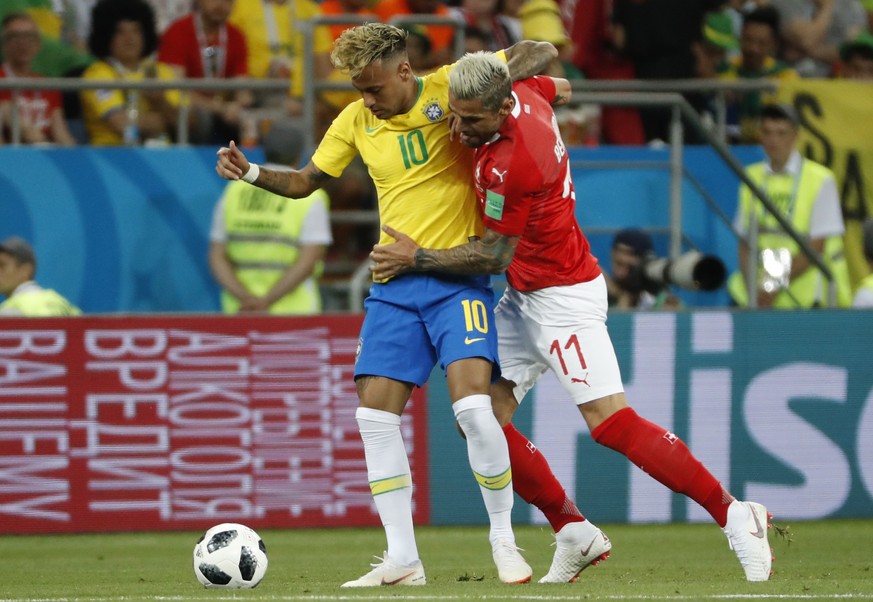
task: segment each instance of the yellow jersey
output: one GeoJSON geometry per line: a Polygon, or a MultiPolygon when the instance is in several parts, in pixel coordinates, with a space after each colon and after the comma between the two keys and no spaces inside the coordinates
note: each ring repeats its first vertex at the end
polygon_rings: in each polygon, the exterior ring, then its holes
{"type": "MultiPolygon", "coordinates": [[[[277,3],[266,0],[237,0],[234,5],[228,21],[242,30],[247,44],[249,76],[255,78],[268,78],[271,60],[280,60],[286,63],[291,72],[290,94],[299,98],[304,93],[303,68],[305,38],[299,27],[299,22],[322,16],[320,5],[310,0],[293,0],[277,3]]],[[[321,25],[313,30],[313,49],[316,54],[329,54],[332,43],[329,28],[321,25]]]]}
{"type": "MultiPolygon", "coordinates": [[[[452,66],[448,65],[429,75],[417,78],[419,94],[414,106],[406,113],[384,120],[376,118],[364,105],[361,99],[349,104],[333,122],[312,157],[312,161],[320,170],[333,177],[338,176],[359,152],[377,189],[380,222],[408,235],[422,247],[444,249],[467,243],[470,236],[481,236],[483,230],[478,210],[473,177],[473,150],[457,141],[449,141],[450,130],[446,122],[448,117],[448,76],[452,66]]],[[[392,238],[382,232],[379,244],[394,242],[392,238]]]]}
{"type": "MultiPolygon", "coordinates": [[[[104,117],[114,111],[125,110],[127,95],[131,92],[118,89],[87,89],[80,93],[84,120],[91,145],[123,145],[123,138],[104,121],[104,117]]],[[[94,63],[82,74],[82,79],[143,81],[147,75],[144,61],[138,71],[121,72],[110,63],[101,60],[94,63]]],[[[163,63],[154,64],[155,78],[164,81],[176,80],[175,73],[171,67],[163,63]]],[[[181,92],[177,90],[164,90],[164,97],[173,106],[178,107],[182,101],[181,92]]],[[[140,91],[138,101],[140,115],[150,109],[150,104],[145,96],[144,92],[140,91]]]]}

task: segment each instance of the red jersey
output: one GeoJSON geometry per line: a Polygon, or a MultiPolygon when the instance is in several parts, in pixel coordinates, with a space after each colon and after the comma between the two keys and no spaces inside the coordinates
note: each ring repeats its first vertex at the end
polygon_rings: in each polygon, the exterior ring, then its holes
{"type": "Polygon", "coordinates": [[[513,84],[515,106],[492,141],[478,148],[476,152],[476,187],[485,226],[501,234],[521,237],[507,272],[508,283],[519,292],[590,281],[600,274],[596,258],[590,253],[590,246],[575,218],[575,193],[571,178],[566,148],[561,138],[551,103],[555,99],[556,89],[553,80],[547,77],[536,77],[513,84]]]}
{"type": "MultiPolygon", "coordinates": [[[[34,129],[41,131],[47,140],[52,140],[51,129],[51,117],[54,112],[62,107],[62,98],[59,91],[51,90],[34,91],[30,90],[21,90],[18,95],[18,105],[19,117],[22,123],[30,123],[34,129]]],[[[0,101],[12,101],[12,92],[8,90],[0,92],[0,101]]],[[[0,79],[9,77],[5,67],[0,67],[0,79]]],[[[42,77],[36,75],[27,77],[42,77]]]]}
{"type": "Polygon", "coordinates": [[[227,22],[216,36],[206,37],[200,25],[196,13],[192,13],[172,23],[161,37],[158,53],[158,61],[181,67],[186,78],[203,78],[207,76],[218,78],[244,77],[248,74],[246,41],[240,29],[227,22]]]}

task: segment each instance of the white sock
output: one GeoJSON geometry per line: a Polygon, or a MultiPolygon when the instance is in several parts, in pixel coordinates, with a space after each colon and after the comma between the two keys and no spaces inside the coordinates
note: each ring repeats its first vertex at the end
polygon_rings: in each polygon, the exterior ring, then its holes
{"type": "Polygon", "coordinates": [[[401,417],[392,413],[380,410],[359,407],[355,413],[364,447],[370,486],[378,512],[386,534],[388,556],[398,564],[407,565],[418,561],[419,557],[413,529],[412,510],[412,485],[411,472],[400,429],[401,417]]]}
{"type": "Polygon", "coordinates": [[[514,539],[511,523],[511,512],[514,501],[508,447],[505,436],[493,412],[489,395],[472,395],[461,399],[453,404],[455,416],[466,437],[469,462],[480,488],[489,516],[491,529],[489,538],[492,544],[498,539],[507,538],[514,539]]]}

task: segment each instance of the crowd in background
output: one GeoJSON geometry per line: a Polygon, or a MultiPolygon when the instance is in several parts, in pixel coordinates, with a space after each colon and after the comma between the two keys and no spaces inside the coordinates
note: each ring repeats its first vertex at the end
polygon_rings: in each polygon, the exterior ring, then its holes
{"type": "MultiPolygon", "coordinates": [[[[181,117],[190,144],[221,145],[233,138],[245,146],[259,143],[275,122],[298,129],[314,126],[316,140],[346,104],[359,96],[353,89],[322,91],[317,96],[314,124],[306,119],[302,100],[307,79],[348,82],[348,76],[332,68],[329,55],[334,38],[356,23],[377,20],[396,22],[408,30],[409,61],[419,75],[454,61],[461,52],[503,49],[524,38],[552,42],[560,54],[547,73],[573,80],[786,80],[804,78],[841,78],[873,81],[873,0],[321,0],[4,0],[0,6],[0,78],[62,77],[120,81],[265,78],[289,81],[286,89],[261,90],[240,86],[233,90],[86,89],[70,91],[0,91],[0,142],[65,145],[165,145],[177,142],[181,117]],[[307,35],[299,25],[319,16],[348,17],[349,22],[317,26],[307,35]],[[303,64],[308,50],[312,52],[312,64],[303,64]]],[[[564,131],[568,143],[639,145],[669,139],[669,108],[583,107],[585,127],[564,131]]],[[[769,100],[766,92],[729,93],[726,132],[729,142],[758,143],[760,108],[769,100]]],[[[374,195],[363,168],[352,169],[328,192],[331,209],[373,208],[374,195]]],[[[356,246],[361,230],[334,224],[336,244],[356,246]]],[[[712,94],[686,93],[687,100],[704,116],[713,113],[712,94]]]]}
{"type": "MultiPolygon", "coordinates": [[[[23,142],[111,144],[170,143],[176,138],[179,102],[188,103],[189,143],[214,144],[233,138],[254,144],[274,119],[301,119],[303,109],[305,37],[298,24],[320,16],[350,18],[351,23],[319,26],[312,31],[312,78],[342,81],[346,76],[331,69],[329,54],[333,39],[356,21],[391,20],[409,29],[410,62],[421,75],[456,59],[460,50],[501,49],[525,38],[552,42],[561,52],[549,74],[575,79],[787,79],[803,77],[873,79],[873,2],[866,0],[391,0],[23,0],[5,0],[0,8],[3,66],[0,77],[80,77],[85,79],[288,78],[288,90],[255,92],[245,89],[228,92],[151,92],[96,90],[63,93],[25,93],[18,96],[20,137],[23,142]],[[414,23],[418,17],[445,19],[455,25],[414,23]]],[[[666,138],[666,121],[660,111],[605,107],[594,139],[614,144],[638,144],[666,138]]],[[[731,98],[729,132],[733,141],[756,142],[754,120],[762,95],[751,93],[731,98]]],[[[322,130],[356,93],[340,90],[319,94],[316,127],[322,130]]],[[[11,94],[0,94],[0,140],[10,141],[11,94]]],[[[698,111],[707,112],[706,94],[688,96],[698,111]]]]}

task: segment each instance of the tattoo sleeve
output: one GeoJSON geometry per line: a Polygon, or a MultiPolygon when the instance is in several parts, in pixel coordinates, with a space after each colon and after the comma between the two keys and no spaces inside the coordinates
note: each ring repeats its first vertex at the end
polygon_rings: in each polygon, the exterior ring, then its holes
{"type": "Polygon", "coordinates": [[[307,196],[317,189],[323,186],[331,177],[313,165],[310,169],[302,171],[292,170],[278,170],[261,167],[256,185],[273,193],[292,198],[299,198],[307,196]]]}
{"type": "Polygon", "coordinates": [[[520,237],[503,235],[491,230],[486,230],[485,234],[481,239],[462,245],[448,249],[439,250],[419,248],[415,254],[415,269],[419,271],[441,271],[466,274],[499,274],[504,272],[511,262],[520,237]]]}
{"type": "Polygon", "coordinates": [[[507,63],[512,81],[519,81],[541,73],[558,55],[556,48],[552,44],[545,42],[536,42],[529,40],[523,40],[507,49],[507,63]]]}

